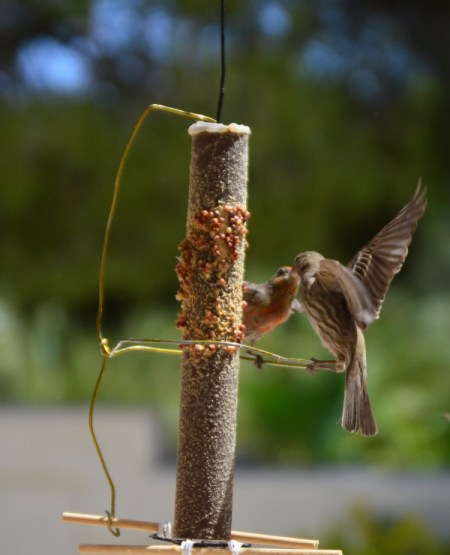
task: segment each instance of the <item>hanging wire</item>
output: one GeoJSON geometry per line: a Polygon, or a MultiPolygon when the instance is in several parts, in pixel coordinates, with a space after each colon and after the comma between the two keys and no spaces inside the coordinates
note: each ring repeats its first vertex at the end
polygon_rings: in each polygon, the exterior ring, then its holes
{"type": "Polygon", "coordinates": [[[113,196],[111,205],[105,230],[99,274],[99,292],[97,316],[96,323],[97,335],[102,351],[108,353],[109,349],[107,340],[103,338],[101,328],[104,305],[105,277],[106,265],[109,248],[112,224],[116,210],[122,178],[128,156],[134,141],[139,131],[147,117],[154,111],[160,111],[200,121],[213,122],[217,121],[210,117],[158,104],[153,104],[146,107],[144,111],[139,118],[127,142],[120,161],[115,181],[113,196]]]}
{"type": "Polygon", "coordinates": [[[220,41],[221,63],[221,74],[219,96],[218,100],[217,113],[216,119],[219,124],[221,121],[222,109],[225,91],[226,64],[225,39],[225,0],[221,0],[220,30],[220,41]]]}
{"type": "Polygon", "coordinates": [[[112,523],[115,516],[115,509],[116,493],[115,486],[102,453],[94,428],[94,413],[99,390],[106,372],[107,362],[112,355],[107,338],[103,337],[102,330],[102,325],[105,297],[105,280],[106,266],[109,248],[112,224],[117,206],[122,178],[128,156],[133,143],[139,131],[148,115],[155,111],[160,111],[200,121],[215,122],[214,118],[157,104],[148,105],[139,118],[127,142],[120,161],[115,182],[113,196],[105,230],[99,273],[98,290],[98,307],[96,321],[96,330],[102,356],[102,364],[91,399],[89,414],[89,429],[99,459],[110,488],[110,510],[106,512],[108,519],[108,530],[116,537],[120,535],[120,530],[114,527],[112,523]]]}
{"type": "Polygon", "coordinates": [[[105,372],[108,358],[107,355],[103,354],[101,368],[91,399],[89,413],[89,430],[99,459],[104,473],[109,485],[111,498],[110,505],[110,511],[106,511],[108,519],[107,526],[109,531],[116,537],[120,536],[120,530],[113,526],[112,522],[115,517],[115,503],[116,495],[115,486],[110,474],[104,458],[95,433],[93,424],[95,407],[98,394],[105,372]]]}

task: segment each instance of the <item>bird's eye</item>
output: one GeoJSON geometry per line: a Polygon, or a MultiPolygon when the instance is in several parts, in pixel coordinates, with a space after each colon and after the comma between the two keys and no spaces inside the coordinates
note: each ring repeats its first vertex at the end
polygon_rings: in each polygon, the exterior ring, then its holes
{"type": "Polygon", "coordinates": [[[301,273],[305,273],[309,268],[310,266],[308,262],[305,262],[298,267],[298,268],[301,273]]]}
{"type": "Polygon", "coordinates": [[[289,269],[285,267],[281,267],[276,273],[276,277],[280,277],[285,276],[289,274],[289,269]]]}

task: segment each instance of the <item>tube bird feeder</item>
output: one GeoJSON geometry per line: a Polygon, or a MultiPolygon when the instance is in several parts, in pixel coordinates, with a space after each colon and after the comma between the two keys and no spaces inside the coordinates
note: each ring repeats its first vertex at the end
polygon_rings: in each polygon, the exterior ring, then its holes
{"type": "Polygon", "coordinates": [[[192,139],[189,198],[187,220],[187,236],[180,246],[181,255],[176,268],[181,287],[177,296],[182,304],[176,325],[182,330],[183,339],[202,341],[191,346],[184,346],[181,367],[181,384],[174,533],[178,537],[228,540],[231,536],[232,499],[236,433],[237,394],[239,361],[237,348],[217,346],[204,341],[228,341],[239,342],[243,339],[242,312],[242,287],[248,213],[247,209],[248,143],[250,131],[248,127],[234,124],[227,125],[197,122],[188,129],[192,139]]]}

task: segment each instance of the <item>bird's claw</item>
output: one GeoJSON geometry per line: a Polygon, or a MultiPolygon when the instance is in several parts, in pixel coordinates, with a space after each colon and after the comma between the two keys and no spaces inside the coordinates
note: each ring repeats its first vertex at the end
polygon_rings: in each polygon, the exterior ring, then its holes
{"type": "Polygon", "coordinates": [[[261,369],[264,362],[264,361],[261,355],[257,354],[256,353],[254,362],[257,368],[260,369],[261,369]]]}
{"type": "Polygon", "coordinates": [[[252,358],[257,368],[260,369],[262,368],[264,362],[263,358],[260,354],[256,354],[249,350],[247,350],[247,352],[252,358]]]}
{"type": "Polygon", "coordinates": [[[343,363],[337,363],[333,360],[319,360],[312,357],[306,365],[306,370],[308,374],[313,375],[320,369],[337,372],[341,372],[345,370],[345,364],[342,369],[338,369],[338,366],[343,363]]]}
{"type": "Polygon", "coordinates": [[[307,364],[306,366],[306,370],[309,375],[313,375],[316,374],[320,365],[320,361],[314,358],[311,358],[307,364]]]}

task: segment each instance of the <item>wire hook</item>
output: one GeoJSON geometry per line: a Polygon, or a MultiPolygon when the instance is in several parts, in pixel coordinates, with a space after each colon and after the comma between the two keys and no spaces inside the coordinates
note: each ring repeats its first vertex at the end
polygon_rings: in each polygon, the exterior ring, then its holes
{"type": "Polygon", "coordinates": [[[115,517],[107,510],[105,512],[107,516],[107,527],[111,534],[115,536],[115,537],[119,537],[120,535],[120,529],[112,525],[115,517]]]}

